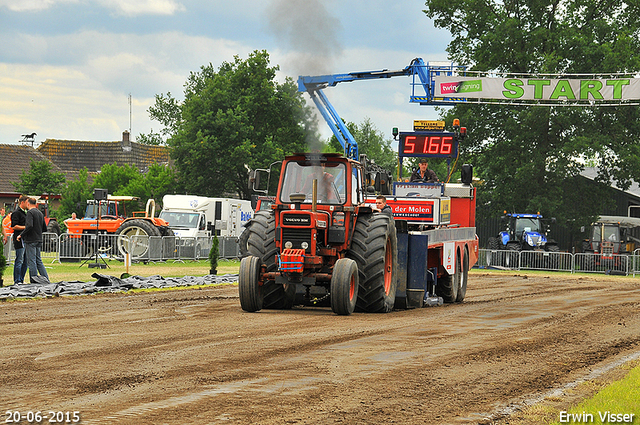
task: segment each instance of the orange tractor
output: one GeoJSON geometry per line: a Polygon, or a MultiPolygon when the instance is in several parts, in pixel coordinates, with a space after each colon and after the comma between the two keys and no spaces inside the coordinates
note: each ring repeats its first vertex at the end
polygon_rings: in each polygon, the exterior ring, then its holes
{"type": "MultiPolygon", "coordinates": [[[[94,255],[97,250],[115,255],[131,254],[133,258],[143,257],[148,253],[150,237],[174,237],[173,232],[166,221],[155,216],[155,202],[152,198],[148,200],[145,211],[133,213],[132,217],[127,217],[121,202],[138,200],[140,198],[129,196],[116,196],[108,195],[106,200],[88,200],[84,219],[69,219],[65,221],[71,242],[80,243],[83,257],[94,255]]],[[[168,238],[163,245],[163,249],[170,249],[171,243],[175,251],[175,242],[174,238],[168,238]]]]}

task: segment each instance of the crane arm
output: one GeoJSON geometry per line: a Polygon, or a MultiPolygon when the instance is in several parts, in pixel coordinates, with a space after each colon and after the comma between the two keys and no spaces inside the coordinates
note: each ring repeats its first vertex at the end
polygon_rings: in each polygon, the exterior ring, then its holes
{"type": "Polygon", "coordinates": [[[298,81],[298,92],[308,92],[311,98],[336,137],[345,150],[345,156],[352,159],[358,160],[358,149],[357,142],[323,92],[324,87],[335,87],[338,83],[365,80],[389,78],[401,76],[413,76],[412,87],[412,93],[410,97],[410,102],[424,104],[451,103],[444,99],[434,100],[434,77],[443,73],[451,75],[462,68],[451,63],[427,65],[421,58],[414,58],[406,68],[398,70],[390,70],[386,69],[375,71],[354,72],[345,74],[335,74],[315,76],[299,76],[298,81]],[[416,87],[424,88],[424,93],[416,94],[416,87]]]}

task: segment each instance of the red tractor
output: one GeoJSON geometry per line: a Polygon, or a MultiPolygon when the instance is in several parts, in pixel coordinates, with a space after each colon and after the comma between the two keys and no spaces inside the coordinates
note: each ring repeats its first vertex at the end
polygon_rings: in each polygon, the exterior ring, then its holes
{"type": "Polygon", "coordinates": [[[363,164],[337,154],[299,154],[286,157],[283,163],[278,192],[271,211],[257,211],[248,230],[247,247],[249,255],[241,260],[239,276],[239,293],[241,305],[244,310],[252,312],[265,308],[288,309],[296,303],[296,286],[303,288],[302,302],[316,303],[329,299],[333,312],[344,315],[352,313],[355,308],[369,312],[390,312],[394,306],[396,292],[397,242],[394,221],[389,215],[376,212],[364,204],[366,196],[363,164]]]}

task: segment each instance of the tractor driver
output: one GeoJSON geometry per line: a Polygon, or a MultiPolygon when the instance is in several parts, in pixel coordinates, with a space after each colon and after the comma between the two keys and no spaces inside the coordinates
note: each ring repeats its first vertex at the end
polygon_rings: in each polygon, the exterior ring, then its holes
{"type": "MultiPolygon", "coordinates": [[[[302,193],[311,194],[313,186],[313,180],[317,178],[317,196],[319,200],[326,202],[331,201],[335,201],[338,199],[334,182],[334,176],[331,174],[325,171],[325,164],[322,164],[321,167],[314,166],[312,173],[308,175],[302,189],[302,193]]],[[[310,195],[307,199],[311,199],[310,195]]]]}
{"type": "Polygon", "coordinates": [[[427,158],[422,158],[419,163],[419,168],[413,172],[410,178],[409,182],[427,182],[429,183],[438,182],[439,180],[436,174],[433,170],[428,169],[428,162],[427,158]]]}

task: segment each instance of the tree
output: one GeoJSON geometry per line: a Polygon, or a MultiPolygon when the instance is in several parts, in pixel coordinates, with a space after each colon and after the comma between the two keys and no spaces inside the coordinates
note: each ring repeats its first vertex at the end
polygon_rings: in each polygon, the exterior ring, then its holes
{"type": "Polygon", "coordinates": [[[51,162],[45,160],[41,161],[35,161],[31,158],[29,171],[23,171],[20,176],[19,182],[12,182],[17,191],[26,194],[39,196],[45,194],[59,194],[65,179],[65,174],[61,172],[54,172],[51,162]]]}
{"type": "Polygon", "coordinates": [[[122,166],[117,165],[117,163],[107,164],[102,166],[100,172],[96,177],[92,186],[95,188],[99,188],[106,189],[109,194],[127,195],[134,196],[128,193],[122,193],[122,189],[133,183],[132,182],[142,178],[140,171],[136,167],[126,164],[122,166]]]}
{"type": "MultiPolygon", "coordinates": [[[[345,124],[358,144],[358,149],[360,154],[366,154],[368,158],[373,159],[376,164],[389,171],[394,175],[397,167],[397,154],[391,147],[391,141],[384,138],[384,134],[376,128],[369,118],[365,118],[363,122],[358,125],[350,122],[345,124]]],[[[330,137],[324,150],[330,152],[344,153],[344,149],[338,141],[335,135],[330,137]]]]}
{"type": "MultiPolygon", "coordinates": [[[[592,196],[577,210],[574,202],[579,173],[583,170],[586,158],[598,164],[600,182],[615,181],[620,188],[627,188],[634,176],[640,175],[640,149],[638,143],[640,110],[635,105],[615,108],[473,105],[460,104],[444,113],[446,121],[458,116],[469,131],[469,136],[461,146],[463,159],[474,163],[474,171],[483,182],[479,196],[482,211],[488,215],[496,215],[506,209],[519,212],[540,212],[564,221],[572,218],[575,227],[588,224],[608,200],[592,196]]],[[[425,13],[434,20],[436,26],[448,29],[454,37],[447,50],[451,59],[479,71],[498,71],[504,73],[607,73],[622,72],[632,75],[640,69],[640,4],[630,0],[535,0],[519,1],[479,0],[427,0],[425,13]]]]}
{"type": "Polygon", "coordinates": [[[139,178],[132,179],[125,187],[118,189],[117,193],[125,195],[138,196],[144,203],[149,199],[154,199],[156,203],[157,209],[161,206],[161,202],[164,195],[175,192],[177,178],[174,170],[171,166],[156,164],[152,164],[146,173],[140,174],[139,178]]]}
{"type": "Polygon", "coordinates": [[[93,192],[89,181],[89,177],[87,168],[83,168],[79,173],[77,179],[73,180],[68,180],[66,185],[61,189],[61,195],[59,213],[59,218],[69,218],[74,211],[78,217],[83,217],[85,212],[86,200],[93,198],[93,192]]]}
{"type": "Polygon", "coordinates": [[[211,64],[201,67],[199,72],[191,73],[185,85],[185,100],[180,104],[169,94],[156,96],[156,104],[149,109],[151,117],[164,125],[163,133],[169,136],[168,141],[176,165],[179,182],[189,192],[204,196],[220,196],[233,192],[248,200],[251,194],[248,182],[247,168],[264,168],[288,154],[306,150],[306,142],[316,136],[316,125],[310,110],[306,105],[294,82],[288,77],[284,83],[275,82],[277,66],[270,67],[268,54],[264,51],[255,51],[245,60],[235,57],[233,62],[223,62],[217,70],[211,64]]]}

